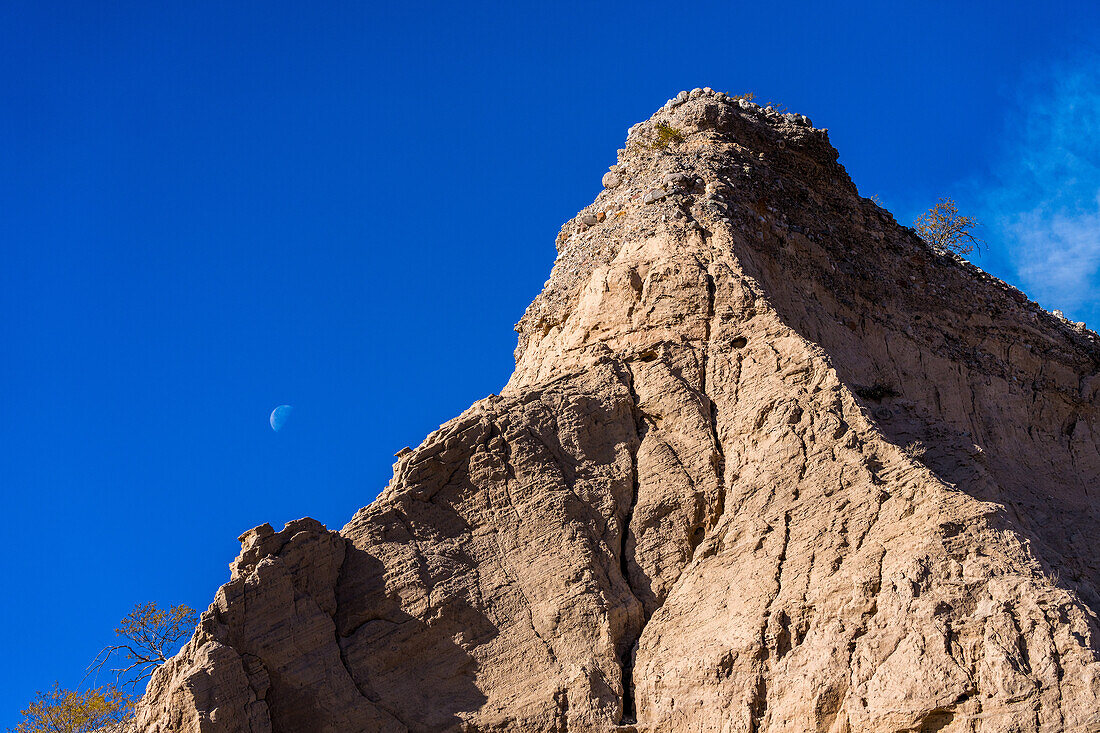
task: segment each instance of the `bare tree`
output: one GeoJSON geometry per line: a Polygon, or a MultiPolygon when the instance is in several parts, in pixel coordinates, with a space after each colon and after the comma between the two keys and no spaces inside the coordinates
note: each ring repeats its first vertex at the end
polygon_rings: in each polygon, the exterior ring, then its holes
{"type": "Polygon", "coordinates": [[[973,230],[981,224],[971,217],[959,215],[957,206],[953,200],[948,198],[941,198],[937,204],[914,222],[914,228],[919,236],[932,247],[940,252],[951,251],[960,254],[969,254],[976,248],[980,251],[984,241],[973,235],[973,230]]]}
{"type": "Polygon", "coordinates": [[[146,680],[175,652],[181,640],[192,632],[197,622],[196,611],[183,604],[173,606],[166,610],[159,608],[156,603],[137,604],[114,631],[121,642],[106,647],[98,654],[89,669],[89,673],[101,671],[112,657],[122,657],[122,666],[111,670],[118,684],[133,687],[146,680]]]}
{"type": "Polygon", "coordinates": [[[185,605],[177,605],[163,611],[155,603],[137,604],[115,630],[121,641],[102,650],[96,657],[85,676],[101,671],[113,657],[121,658],[121,667],[110,670],[115,678],[115,684],[88,689],[83,692],[61,688],[57,683],[48,691],[39,691],[26,709],[21,711],[22,720],[12,733],[103,733],[122,730],[121,726],[132,715],[134,700],[124,689],[132,688],[144,681],[175,652],[181,640],[191,633],[197,621],[196,611],[185,605]]]}

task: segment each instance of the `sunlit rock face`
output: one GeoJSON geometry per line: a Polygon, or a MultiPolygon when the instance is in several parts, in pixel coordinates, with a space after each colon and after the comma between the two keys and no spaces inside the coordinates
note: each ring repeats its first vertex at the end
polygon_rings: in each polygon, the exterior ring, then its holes
{"type": "Polygon", "coordinates": [[[634,129],[594,203],[564,225],[551,278],[520,321],[515,373],[501,394],[484,399],[399,457],[390,486],[337,533],[302,519],[277,532],[265,525],[242,536],[242,553],[186,648],[155,675],[135,719],[139,731],[721,731],[725,732],[1100,731],[1098,519],[1100,349],[1094,336],[1046,313],[1019,292],[952,255],[937,254],[853,187],[826,135],[807,120],[703,89],[682,94],[634,129]]]}

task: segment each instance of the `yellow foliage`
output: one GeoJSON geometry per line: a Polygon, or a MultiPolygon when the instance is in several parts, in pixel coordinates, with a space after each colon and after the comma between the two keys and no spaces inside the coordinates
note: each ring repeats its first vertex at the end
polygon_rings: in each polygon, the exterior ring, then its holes
{"type": "Polygon", "coordinates": [[[654,130],[656,134],[655,139],[647,143],[641,143],[641,146],[653,150],[664,150],[668,148],[671,143],[679,143],[684,141],[685,137],[681,130],[665,123],[661,122],[656,124],[654,130]]]}
{"type": "Polygon", "coordinates": [[[183,630],[181,627],[185,625],[193,626],[195,622],[195,611],[184,604],[173,606],[166,610],[160,609],[155,602],[137,605],[120,623],[120,627],[115,630],[116,635],[137,641],[149,637],[169,637],[178,638],[183,630]]]}
{"type": "Polygon", "coordinates": [[[953,200],[948,198],[941,198],[938,204],[914,221],[914,228],[919,236],[937,251],[951,251],[960,254],[970,254],[976,247],[980,250],[984,241],[973,235],[973,230],[980,225],[974,218],[959,215],[957,206],[953,200]]]}
{"type": "Polygon", "coordinates": [[[115,632],[122,642],[105,648],[96,658],[87,673],[100,671],[116,652],[127,660],[122,668],[112,670],[117,684],[90,689],[82,692],[60,688],[56,682],[49,691],[39,691],[26,709],[21,711],[24,720],[10,733],[91,733],[125,721],[132,711],[134,701],[122,688],[138,684],[147,679],[176,649],[180,641],[190,634],[197,621],[195,610],[181,604],[163,610],[154,603],[139,604],[123,618],[115,632]]]}
{"type": "Polygon", "coordinates": [[[39,691],[26,709],[21,711],[23,719],[12,733],[90,733],[108,725],[124,721],[129,714],[134,701],[115,687],[95,688],[82,693],[71,690],[62,689],[56,684],[48,691],[39,691]]]}

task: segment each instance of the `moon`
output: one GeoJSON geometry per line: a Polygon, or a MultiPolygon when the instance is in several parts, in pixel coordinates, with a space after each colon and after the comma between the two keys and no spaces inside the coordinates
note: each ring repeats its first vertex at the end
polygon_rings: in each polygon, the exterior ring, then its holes
{"type": "Polygon", "coordinates": [[[290,414],[294,408],[289,405],[278,405],[271,413],[269,419],[270,426],[275,432],[279,432],[284,425],[290,414]]]}

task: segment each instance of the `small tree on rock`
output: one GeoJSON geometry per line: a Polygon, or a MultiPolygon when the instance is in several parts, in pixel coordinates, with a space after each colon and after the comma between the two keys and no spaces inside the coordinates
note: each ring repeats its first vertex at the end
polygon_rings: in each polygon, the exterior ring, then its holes
{"type": "Polygon", "coordinates": [[[121,642],[104,648],[89,667],[89,672],[101,670],[114,655],[121,655],[124,665],[112,670],[118,684],[133,686],[148,679],[177,649],[180,642],[192,632],[197,622],[197,617],[194,609],[182,604],[173,606],[166,610],[159,608],[156,603],[137,604],[115,631],[121,642]]]}
{"type": "Polygon", "coordinates": [[[10,733],[122,733],[124,723],[130,718],[135,701],[125,691],[148,679],[177,649],[181,641],[190,634],[197,622],[196,611],[185,605],[176,605],[162,611],[155,603],[139,604],[125,617],[115,631],[121,642],[104,648],[96,657],[85,676],[100,671],[116,654],[122,658],[122,666],[112,670],[116,684],[91,689],[81,692],[61,688],[55,683],[51,690],[37,693],[27,708],[21,711],[22,722],[10,733]]]}
{"type": "Polygon", "coordinates": [[[38,692],[27,708],[20,712],[24,719],[11,733],[91,733],[95,731],[111,730],[110,726],[122,723],[130,713],[132,701],[127,695],[114,687],[104,687],[87,690],[83,693],[62,689],[55,683],[51,690],[38,692]]]}
{"type": "Polygon", "coordinates": [[[959,215],[957,206],[953,200],[948,198],[941,198],[938,203],[914,222],[914,228],[919,236],[934,249],[941,252],[951,251],[963,255],[971,253],[976,248],[980,251],[984,241],[973,235],[973,230],[981,224],[971,217],[959,215]]]}

